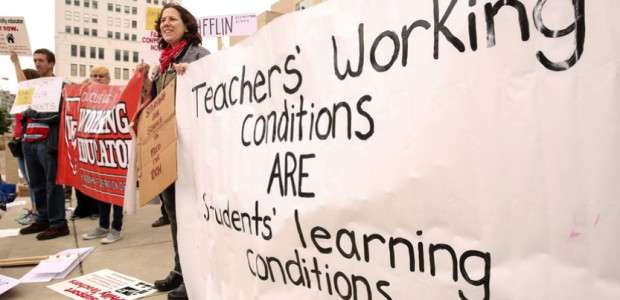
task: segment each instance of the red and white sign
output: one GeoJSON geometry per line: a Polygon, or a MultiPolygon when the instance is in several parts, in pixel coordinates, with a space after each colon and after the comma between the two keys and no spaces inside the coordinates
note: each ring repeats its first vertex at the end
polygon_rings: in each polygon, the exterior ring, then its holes
{"type": "Polygon", "coordinates": [[[142,73],[137,72],[124,89],[120,86],[112,86],[93,83],[85,85],[66,85],[64,91],[65,98],[61,122],[61,130],[59,138],[59,146],[57,183],[71,185],[86,194],[98,200],[122,206],[125,189],[125,179],[127,174],[128,154],[131,149],[130,122],[137,109],[142,83],[142,73]]]}

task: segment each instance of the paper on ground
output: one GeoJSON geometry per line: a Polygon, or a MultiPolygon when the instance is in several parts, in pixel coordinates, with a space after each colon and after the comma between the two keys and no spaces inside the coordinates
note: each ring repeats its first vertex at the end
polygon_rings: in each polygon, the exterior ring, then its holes
{"type": "Polygon", "coordinates": [[[6,276],[0,274],[0,295],[9,290],[15,286],[19,284],[19,280],[6,276]]]}
{"type": "Polygon", "coordinates": [[[60,279],[64,278],[95,248],[93,247],[82,248],[68,249],[51,256],[46,260],[42,261],[35,267],[23,276],[20,280],[22,283],[41,282],[47,282],[53,279],[60,279]]]}
{"type": "Polygon", "coordinates": [[[121,299],[128,300],[137,299],[146,296],[155,292],[157,290],[150,284],[141,280],[107,269],[99,271],[48,286],[48,288],[73,299],[104,299],[121,299]]]}

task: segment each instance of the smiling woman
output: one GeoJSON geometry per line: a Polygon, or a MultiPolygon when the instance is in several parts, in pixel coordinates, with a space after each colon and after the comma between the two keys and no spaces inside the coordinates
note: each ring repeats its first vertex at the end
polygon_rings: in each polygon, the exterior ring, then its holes
{"type": "MultiPolygon", "coordinates": [[[[163,50],[159,60],[159,67],[151,84],[150,99],[155,99],[157,95],[161,93],[168,84],[175,80],[177,75],[182,75],[188,63],[195,61],[209,54],[208,50],[200,46],[202,42],[202,38],[198,32],[196,19],[188,10],[178,4],[168,3],[163,8],[156,22],[156,28],[159,48],[163,50]]],[[[176,213],[175,184],[173,183],[162,192],[163,205],[170,221],[175,253],[174,261],[175,267],[165,279],[155,281],[154,286],[160,291],[166,291],[175,290],[168,294],[168,299],[187,299],[182,273],[177,244],[177,230],[176,213]]],[[[147,64],[141,63],[136,66],[136,70],[147,74],[150,68],[147,64]]],[[[190,104],[179,101],[177,105],[190,104]]],[[[144,79],[148,82],[148,76],[144,79]]]]}
{"type": "MultiPolygon", "coordinates": [[[[164,45],[168,44],[173,48],[177,47],[181,41],[191,37],[191,35],[184,39],[185,34],[188,33],[188,29],[184,22],[188,21],[183,20],[181,16],[179,11],[175,9],[166,9],[162,14],[160,19],[158,20],[157,25],[160,28],[160,32],[162,37],[159,42],[161,47],[165,49],[164,45]]],[[[192,26],[191,21],[188,25],[192,26]]]]}

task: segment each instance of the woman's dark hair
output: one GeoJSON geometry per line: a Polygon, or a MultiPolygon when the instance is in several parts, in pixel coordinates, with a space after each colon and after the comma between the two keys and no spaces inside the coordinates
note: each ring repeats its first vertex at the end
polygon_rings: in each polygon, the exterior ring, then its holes
{"type": "Polygon", "coordinates": [[[179,13],[183,22],[186,27],[188,31],[183,35],[182,40],[184,40],[190,45],[200,45],[202,42],[202,38],[198,31],[198,27],[197,22],[194,16],[186,9],[180,5],[175,3],[169,3],[164,5],[156,21],[156,25],[155,27],[159,41],[158,40],[158,45],[160,49],[165,49],[169,44],[163,39],[160,28],[162,15],[165,10],[171,8],[176,9],[179,13]]]}
{"type": "Polygon", "coordinates": [[[36,70],[28,68],[29,69],[24,69],[22,70],[27,80],[39,78],[40,76],[40,75],[36,70]]]}

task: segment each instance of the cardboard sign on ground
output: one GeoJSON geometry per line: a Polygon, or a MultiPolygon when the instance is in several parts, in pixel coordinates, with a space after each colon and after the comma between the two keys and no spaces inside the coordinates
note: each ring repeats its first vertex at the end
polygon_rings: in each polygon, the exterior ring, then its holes
{"type": "Polygon", "coordinates": [[[177,141],[177,135],[175,113],[175,81],[173,80],[166,87],[142,112],[138,120],[138,135],[137,139],[138,143],[138,177],[140,189],[139,197],[141,207],[159,194],[177,179],[176,149],[177,141]]]}

